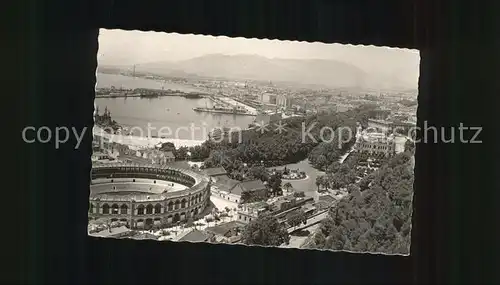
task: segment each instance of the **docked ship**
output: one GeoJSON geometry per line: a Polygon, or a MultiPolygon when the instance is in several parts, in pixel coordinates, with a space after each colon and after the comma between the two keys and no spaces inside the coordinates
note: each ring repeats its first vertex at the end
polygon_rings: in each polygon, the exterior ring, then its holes
{"type": "Polygon", "coordinates": [[[157,93],[141,93],[140,96],[142,98],[158,98],[159,96],[159,94],[157,93]]]}
{"type": "Polygon", "coordinates": [[[199,107],[193,108],[194,111],[201,112],[221,113],[226,114],[245,115],[253,116],[252,115],[254,114],[252,114],[243,108],[241,108],[235,107],[231,108],[215,106],[211,108],[205,107],[199,107]]]}
{"type": "Polygon", "coordinates": [[[202,95],[198,93],[188,93],[184,95],[185,98],[190,99],[197,99],[202,98],[202,95]]]}

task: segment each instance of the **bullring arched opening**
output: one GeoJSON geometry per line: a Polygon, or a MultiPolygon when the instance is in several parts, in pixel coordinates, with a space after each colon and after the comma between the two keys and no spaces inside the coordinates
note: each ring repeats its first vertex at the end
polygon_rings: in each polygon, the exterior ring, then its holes
{"type": "Polygon", "coordinates": [[[153,205],[149,204],[146,206],[146,214],[153,214],[154,209],[153,205]]]}
{"type": "Polygon", "coordinates": [[[120,210],[120,214],[128,214],[128,206],[126,204],[122,204],[124,205],[121,205],[120,210]]]}
{"type": "Polygon", "coordinates": [[[102,213],[105,214],[109,214],[110,212],[110,206],[107,204],[103,204],[102,209],[102,213]]]}
{"type": "Polygon", "coordinates": [[[156,204],[154,208],[154,213],[156,214],[160,214],[161,212],[161,204],[156,204]]]}
{"type": "Polygon", "coordinates": [[[137,208],[137,215],[144,215],[145,211],[145,209],[144,205],[139,205],[137,208]]]}

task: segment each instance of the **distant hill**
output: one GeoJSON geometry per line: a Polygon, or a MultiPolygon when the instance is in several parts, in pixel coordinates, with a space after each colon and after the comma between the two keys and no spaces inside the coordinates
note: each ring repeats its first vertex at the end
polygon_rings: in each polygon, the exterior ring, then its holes
{"type": "Polygon", "coordinates": [[[168,76],[191,77],[195,76],[204,77],[216,77],[232,79],[286,82],[292,82],[310,85],[321,85],[331,87],[402,89],[411,89],[417,87],[396,77],[399,70],[392,73],[390,77],[367,73],[354,65],[340,61],[317,59],[272,59],[255,55],[231,55],[211,54],[187,60],[175,62],[166,61],[146,63],[136,65],[136,72],[145,72],[168,76]]]}

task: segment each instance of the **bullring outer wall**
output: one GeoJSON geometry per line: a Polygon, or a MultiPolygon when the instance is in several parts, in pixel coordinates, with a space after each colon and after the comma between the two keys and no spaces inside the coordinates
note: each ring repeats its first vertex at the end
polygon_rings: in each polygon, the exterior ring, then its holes
{"type": "Polygon", "coordinates": [[[191,217],[196,218],[205,210],[210,200],[210,177],[190,170],[165,166],[126,164],[105,164],[92,166],[92,179],[108,180],[111,184],[114,178],[147,179],[162,181],[168,181],[183,184],[189,188],[183,190],[163,193],[119,194],[108,193],[102,194],[92,193],[92,184],[91,189],[89,211],[89,220],[103,218],[113,221],[121,221],[126,222],[130,228],[149,228],[154,225],[165,226],[187,221],[191,217]]]}

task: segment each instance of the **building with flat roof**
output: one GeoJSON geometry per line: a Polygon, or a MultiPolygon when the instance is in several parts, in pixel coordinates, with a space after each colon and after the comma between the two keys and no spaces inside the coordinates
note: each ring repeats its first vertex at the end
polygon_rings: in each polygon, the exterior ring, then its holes
{"type": "Polygon", "coordinates": [[[262,113],[257,115],[254,121],[255,124],[262,125],[267,125],[281,120],[282,119],[282,115],[281,113],[277,113],[271,114],[262,113]]]}
{"type": "Polygon", "coordinates": [[[261,202],[242,204],[237,213],[238,215],[238,221],[247,224],[256,219],[257,219],[260,214],[267,211],[269,209],[269,205],[265,202],[261,201],[261,202]]]}

